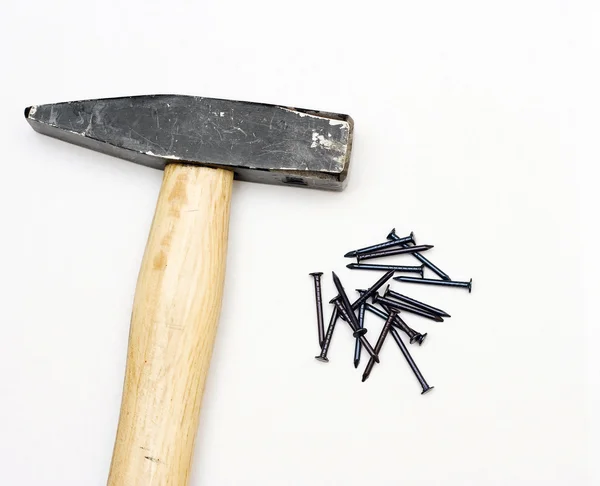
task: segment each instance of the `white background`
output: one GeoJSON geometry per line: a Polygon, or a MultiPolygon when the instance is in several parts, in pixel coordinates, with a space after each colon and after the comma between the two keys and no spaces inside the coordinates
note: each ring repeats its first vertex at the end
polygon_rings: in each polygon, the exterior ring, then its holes
{"type": "MultiPolygon", "coordinates": [[[[597,485],[600,475],[594,460],[599,455],[599,334],[594,303],[598,290],[598,177],[600,5],[593,1],[280,1],[7,1],[0,18],[1,79],[0,268],[0,485],[105,485],[119,410],[131,302],[162,173],[37,135],[26,124],[21,111],[29,104],[134,94],[178,93],[269,102],[352,114],[356,125],[350,184],[343,194],[235,182],[223,311],[201,417],[191,484],[196,486],[255,485],[597,485]],[[353,338],[342,324],[335,332],[328,366],[318,363],[311,271],[338,271],[348,290],[368,285],[378,274],[345,270],[344,252],[383,239],[393,225],[401,236],[414,230],[419,242],[437,245],[428,255],[454,278],[474,278],[474,292],[398,284],[394,287],[448,310],[453,317],[440,324],[407,317],[410,325],[430,333],[424,346],[409,348],[434,391],[424,397],[393,341],[385,343],[381,363],[364,385],[352,364],[353,338]]],[[[368,315],[371,341],[379,334],[380,319],[368,315]]],[[[328,276],[325,283],[327,300],[335,295],[328,276]]],[[[413,264],[412,257],[398,257],[395,261],[413,264]]]]}

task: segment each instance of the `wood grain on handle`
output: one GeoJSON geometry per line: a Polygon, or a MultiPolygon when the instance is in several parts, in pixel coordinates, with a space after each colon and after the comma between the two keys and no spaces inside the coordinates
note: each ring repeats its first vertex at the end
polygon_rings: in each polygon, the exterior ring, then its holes
{"type": "Polygon", "coordinates": [[[224,170],[173,164],[167,166],[138,280],[132,318],[121,412],[108,482],[108,486],[187,486],[203,391],[208,371],[220,312],[225,269],[230,203],[233,172],[224,170]]]}

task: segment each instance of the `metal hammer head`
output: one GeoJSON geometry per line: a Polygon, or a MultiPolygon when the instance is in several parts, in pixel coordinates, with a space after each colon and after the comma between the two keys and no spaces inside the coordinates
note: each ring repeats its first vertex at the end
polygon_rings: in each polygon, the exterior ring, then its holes
{"type": "Polygon", "coordinates": [[[342,190],[346,185],[349,166],[353,131],[353,120],[347,115],[248,102],[175,95],[153,95],[68,102],[27,107],[25,111],[26,119],[37,132],[154,168],[163,169],[166,164],[174,162],[230,169],[238,180],[333,190],[342,190]]]}

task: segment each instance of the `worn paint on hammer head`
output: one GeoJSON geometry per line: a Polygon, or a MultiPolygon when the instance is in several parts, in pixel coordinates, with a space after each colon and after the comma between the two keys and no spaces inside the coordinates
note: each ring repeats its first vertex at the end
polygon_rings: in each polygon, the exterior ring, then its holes
{"type": "Polygon", "coordinates": [[[238,180],[333,190],[342,190],[346,185],[350,160],[353,130],[353,120],[347,115],[248,102],[176,95],[152,95],[91,100],[31,106],[25,110],[26,119],[37,132],[157,169],[164,169],[167,163],[178,162],[232,170],[238,180]]]}

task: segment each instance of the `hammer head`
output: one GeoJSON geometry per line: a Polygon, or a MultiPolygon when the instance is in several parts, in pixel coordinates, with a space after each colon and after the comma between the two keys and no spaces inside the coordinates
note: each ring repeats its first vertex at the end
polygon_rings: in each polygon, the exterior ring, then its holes
{"type": "Polygon", "coordinates": [[[157,169],[164,169],[167,163],[177,162],[232,170],[238,180],[342,191],[346,184],[349,166],[354,122],[348,115],[330,113],[265,104],[179,95],[152,95],[59,103],[27,107],[25,111],[26,119],[36,131],[62,140],[157,169]]]}

